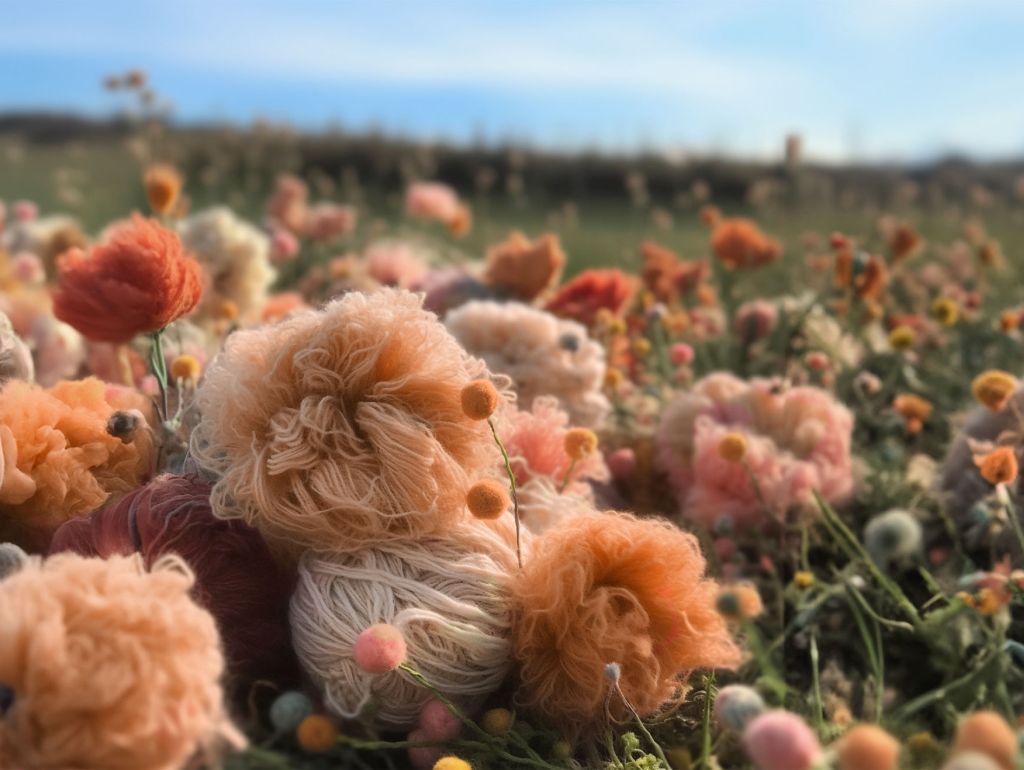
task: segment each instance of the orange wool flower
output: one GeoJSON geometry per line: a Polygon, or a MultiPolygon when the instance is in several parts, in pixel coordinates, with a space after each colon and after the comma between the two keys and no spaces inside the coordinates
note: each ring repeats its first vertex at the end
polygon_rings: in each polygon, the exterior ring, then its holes
{"type": "Polygon", "coordinates": [[[919,233],[911,226],[907,224],[902,224],[895,227],[889,235],[888,242],[892,262],[896,263],[912,256],[919,250],[923,242],[919,233]]]}
{"type": "Polygon", "coordinates": [[[610,683],[605,671],[607,663],[619,664],[621,691],[641,715],[649,715],[683,696],[685,674],[698,669],[732,667],[741,657],[716,606],[719,586],[704,576],[705,562],[695,537],[664,521],[642,520],[628,514],[585,512],[567,519],[533,540],[532,551],[513,589],[519,619],[513,643],[520,670],[522,704],[543,719],[573,735],[603,720],[607,701],[616,717],[627,715],[620,698],[608,699],[610,683]]]}
{"type": "Polygon", "coordinates": [[[921,431],[924,423],[928,420],[932,413],[934,407],[929,401],[913,394],[900,394],[893,400],[893,408],[905,421],[907,433],[917,433],[921,431]]]}
{"type": "Polygon", "coordinates": [[[202,289],[202,271],[195,259],[185,254],[179,236],[155,221],[135,214],[130,222],[115,228],[108,242],[95,246],[88,252],[74,247],[59,259],[59,285],[54,293],[54,314],[91,341],[124,343],[141,333],[158,331],[189,312],[198,304],[202,289]]]}
{"type": "Polygon", "coordinates": [[[96,378],[77,381],[63,381],[48,390],[22,381],[11,380],[0,394],[0,540],[12,541],[31,551],[44,551],[57,528],[67,519],[89,513],[104,503],[111,494],[128,492],[143,482],[150,469],[153,447],[150,431],[144,426],[135,431],[128,444],[108,431],[108,421],[117,410],[137,410],[145,415],[151,410],[147,400],[135,391],[106,385],[96,378]]]}
{"type": "Polygon", "coordinates": [[[743,218],[730,218],[719,221],[712,232],[711,241],[712,250],[725,267],[731,270],[764,266],[776,260],[782,253],[781,244],[775,239],[770,238],[763,233],[754,221],[743,218]]]}
{"type": "Polygon", "coordinates": [[[557,284],[567,259],[556,234],[544,234],[532,243],[520,232],[514,231],[504,241],[488,249],[486,270],[483,277],[484,283],[502,289],[517,298],[526,301],[532,300],[557,284]]]}
{"type": "Polygon", "coordinates": [[[561,287],[547,304],[546,309],[556,315],[573,319],[589,327],[593,326],[600,310],[606,310],[614,316],[622,316],[635,296],[636,284],[630,276],[618,269],[591,269],[583,272],[561,287]]]}
{"type": "Polygon", "coordinates": [[[699,261],[689,262],[682,261],[676,253],[652,241],[644,241],[640,247],[640,253],[644,263],[642,278],[644,285],[655,298],[663,302],[669,302],[682,295],[686,295],[694,291],[708,273],[707,263],[699,261]]]}
{"type": "Polygon", "coordinates": [[[158,163],[150,166],[146,171],[144,178],[144,186],[147,198],[153,211],[162,215],[171,213],[179,199],[183,183],[181,175],[175,167],[164,163],[158,163]]]}
{"type": "Polygon", "coordinates": [[[975,458],[975,463],[978,467],[981,475],[985,480],[994,485],[1011,483],[1016,479],[1019,469],[1015,452],[1011,447],[1003,446],[998,448],[979,458],[975,458]]]}

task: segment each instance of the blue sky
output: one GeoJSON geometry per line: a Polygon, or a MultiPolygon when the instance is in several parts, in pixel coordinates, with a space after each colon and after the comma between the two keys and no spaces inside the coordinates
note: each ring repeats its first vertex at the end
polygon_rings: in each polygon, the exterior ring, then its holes
{"type": "Polygon", "coordinates": [[[117,109],[119,100],[98,88],[102,75],[136,66],[145,68],[180,120],[272,118],[319,129],[334,120],[354,129],[374,126],[422,137],[524,139],[544,145],[632,150],[652,146],[671,152],[724,152],[761,158],[777,153],[787,131],[802,132],[809,154],[825,159],[915,160],[955,150],[983,158],[1024,155],[1024,2],[1005,0],[726,0],[699,2],[644,0],[420,0],[298,0],[273,4],[252,0],[178,0],[169,3],[39,0],[9,5],[0,28],[0,109],[47,108],[103,113],[117,109]]]}

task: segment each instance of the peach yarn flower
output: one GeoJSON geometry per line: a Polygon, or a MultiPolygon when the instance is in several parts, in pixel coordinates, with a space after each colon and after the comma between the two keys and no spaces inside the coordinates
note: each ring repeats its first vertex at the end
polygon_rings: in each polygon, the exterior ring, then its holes
{"type": "Polygon", "coordinates": [[[157,163],[148,167],[144,176],[144,186],[146,195],[151,208],[156,214],[165,215],[172,212],[179,199],[183,183],[182,176],[174,166],[164,163],[157,163]]]}
{"type": "Polygon", "coordinates": [[[417,181],[410,184],[406,191],[405,208],[408,215],[416,218],[432,220],[447,224],[457,221],[461,207],[457,193],[449,186],[439,182],[417,181]]]}
{"type": "Polygon", "coordinates": [[[531,243],[520,231],[513,231],[504,241],[491,247],[487,253],[487,263],[483,279],[484,283],[497,288],[514,298],[525,301],[532,301],[558,283],[566,261],[566,256],[556,235],[544,234],[531,243]]]}
{"type": "Polygon", "coordinates": [[[63,553],[44,560],[34,559],[0,582],[0,681],[13,691],[14,702],[0,721],[0,763],[3,767],[158,770],[177,770],[197,754],[214,752],[224,740],[244,744],[226,717],[220,679],[225,667],[214,619],[189,597],[193,576],[177,557],[166,557],[146,572],[139,556],[98,559],[63,553]]]}
{"type": "Polygon", "coordinates": [[[94,378],[79,381],[64,381],[47,390],[21,381],[10,381],[0,393],[0,538],[14,542],[31,551],[44,551],[57,528],[67,519],[89,513],[104,503],[111,494],[126,493],[143,482],[151,467],[153,444],[150,432],[143,426],[127,444],[107,431],[108,420],[116,410],[135,410],[145,416],[151,409],[146,399],[131,389],[108,386],[94,378]]]}
{"type": "Polygon", "coordinates": [[[520,668],[519,702],[538,717],[572,735],[603,721],[607,701],[615,717],[624,718],[628,714],[620,698],[607,696],[611,685],[605,671],[607,663],[619,664],[621,691],[641,715],[650,715],[683,697],[685,676],[696,669],[733,667],[741,657],[716,606],[718,586],[704,576],[705,562],[695,537],[664,521],[640,520],[628,514],[590,512],[571,517],[534,539],[530,556],[512,589],[519,619],[514,632],[514,654],[520,668]]]}
{"type": "Polygon", "coordinates": [[[115,227],[108,242],[95,246],[87,252],[75,247],[59,259],[59,285],[54,293],[54,312],[57,318],[69,324],[87,338],[96,341],[124,343],[141,333],[158,331],[192,310],[199,301],[202,289],[201,268],[193,258],[185,254],[179,236],[156,222],[135,214],[130,223],[115,227]]]}
{"type": "Polygon", "coordinates": [[[490,376],[483,362],[466,354],[435,316],[422,308],[420,296],[387,288],[368,295],[352,292],[316,311],[301,312],[280,323],[231,334],[219,356],[208,367],[196,395],[202,418],[192,437],[195,461],[218,477],[210,497],[216,516],[243,519],[279,546],[317,547],[346,552],[389,541],[443,532],[468,516],[465,507],[467,489],[499,464],[498,454],[486,422],[473,420],[462,411],[461,391],[470,381],[490,376]]]}

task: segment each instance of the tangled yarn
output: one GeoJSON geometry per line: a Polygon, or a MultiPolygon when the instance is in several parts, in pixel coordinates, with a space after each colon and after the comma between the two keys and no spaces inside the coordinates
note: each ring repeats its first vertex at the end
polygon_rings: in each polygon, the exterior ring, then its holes
{"type": "Polygon", "coordinates": [[[228,207],[213,207],[190,217],[181,224],[180,229],[183,244],[203,266],[208,284],[196,313],[200,317],[211,316],[227,300],[234,303],[241,318],[246,321],[256,314],[266,300],[268,291],[276,276],[270,262],[270,241],[263,232],[238,217],[228,207]]]}
{"type": "Polygon", "coordinates": [[[353,553],[307,552],[300,561],[298,586],[290,604],[294,646],[307,673],[322,691],[327,710],[347,719],[361,716],[379,727],[406,729],[416,724],[423,706],[433,696],[400,669],[377,675],[366,674],[356,663],[353,650],[358,635],[371,624],[388,623],[403,631],[410,664],[445,695],[471,711],[502,684],[511,664],[512,607],[508,584],[517,567],[514,546],[499,528],[469,521],[445,538],[397,541],[353,553]]]}
{"type": "Polygon", "coordinates": [[[852,492],[853,482],[851,453],[852,414],[825,391],[814,387],[787,388],[771,380],[756,378],[746,382],[726,373],[711,373],[689,391],[678,395],[664,410],[658,432],[658,462],[675,488],[682,516],[709,525],[726,515],[739,525],[751,525],[769,515],[779,518],[792,509],[813,506],[812,490],[816,490],[829,502],[839,502],[852,492]],[[738,433],[745,439],[746,451],[741,463],[722,455],[720,445],[725,435],[738,433]]]}
{"type": "Polygon", "coordinates": [[[221,738],[236,735],[225,717],[219,680],[224,665],[214,620],[188,597],[193,578],[179,560],[163,559],[146,572],[139,557],[114,557],[105,561],[65,553],[45,560],[34,559],[0,582],[0,681],[13,691],[13,701],[0,722],[0,764],[4,767],[92,770],[176,770],[198,751],[214,748],[221,738]]]}
{"type": "Polygon", "coordinates": [[[589,427],[600,425],[610,409],[610,403],[601,391],[605,373],[604,347],[589,337],[586,329],[576,321],[562,320],[547,312],[518,303],[501,303],[490,301],[472,301],[450,312],[446,319],[447,328],[471,354],[483,358],[490,370],[510,376],[521,403],[531,404],[537,396],[552,395],[568,413],[573,424],[589,427]]]}
{"type": "Polygon", "coordinates": [[[276,543],[350,552],[396,539],[442,533],[464,518],[466,493],[471,484],[497,466],[498,455],[486,422],[471,421],[461,410],[460,392],[469,381],[490,376],[482,362],[467,356],[432,313],[423,310],[416,294],[384,289],[370,296],[351,292],[318,312],[302,312],[271,326],[234,333],[208,369],[196,397],[203,416],[192,437],[196,462],[218,476],[212,491],[213,513],[224,518],[242,518],[276,543]]]}
{"type": "Polygon", "coordinates": [[[208,484],[194,476],[164,475],[87,517],[69,520],[56,532],[49,553],[68,551],[105,558],[139,552],[148,569],[170,553],[179,555],[196,577],[191,593],[194,600],[213,615],[223,640],[232,688],[241,698],[247,697],[249,685],[256,680],[291,683],[296,679],[297,667],[290,641],[288,606],[295,575],[277,564],[258,532],[242,522],[217,519],[210,509],[208,484]]]}
{"type": "Polygon", "coordinates": [[[0,293],[0,309],[8,316],[14,331],[26,344],[32,355],[36,381],[47,388],[60,380],[76,376],[85,358],[84,340],[76,330],[53,315],[51,298],[44,289],[24,289],[0,293]]]}
{"type": "Polygon", "coordinates": [[[53,533],[66,519],[87,514],[103,504],[111,494],[125,493],[135,488],[149,474],[153,452],[152,434],[144,423],[128,443],[107,433],[107,421],[116,410],[134,410],[145,415],[150,409],[144,397],[132,390],[109,386],[94,378],[77,381],[64,381],[47,390],[18,380],[9,381],[0,393],[0,537],[34,552],[45,552],[53,533]]]}
{"type": "MultiPolygon", "coordinates": [[[[610,683],[604,668],[609,663],[619,664],[621,691],[641,715],[649,715],[682,696],[684,675],[697,668],[731,667],[739,662],[740,653],[715,607],[718,585],[704,577],[705,562],[695,537],[663,521],[641,520],[628,514],[592,512],[572,517],[533,539],[531,554],[513,587],[517,619],[514,642],[521,683],[518,696],[524,706],[543,718],[577,733],[603,720],[610,683]]],[[[620,698],[610,701],[614,717],[626,714],[620,698]]]]}

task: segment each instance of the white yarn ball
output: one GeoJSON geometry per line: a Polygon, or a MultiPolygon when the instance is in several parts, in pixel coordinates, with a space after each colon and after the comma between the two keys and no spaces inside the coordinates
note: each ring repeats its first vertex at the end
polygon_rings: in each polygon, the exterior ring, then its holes
{"type": "Polygon", "coordinates": [[[510,543],[505,522],[497,526],[472,522],[457,529],[451,537],[396,542],[348,554],[307,551],[300,562],[298,584],[290,605],[293,642],[301,664],[322,692],[327,710],[342,718],[360,717],[377,727],[407,729],[416,725],[423,705],[433,696],[401,670],[375,675],[363,672],[356,664],[352,652],[359,633],[374,623],[390,623],[402,631],[408,648],[408,663],[442,693],[471,712],[502,684],[510,667],[512,610],[509,584],[517,566],[513,539],[510,543]]]}

